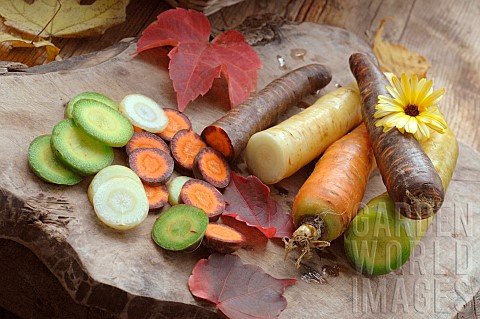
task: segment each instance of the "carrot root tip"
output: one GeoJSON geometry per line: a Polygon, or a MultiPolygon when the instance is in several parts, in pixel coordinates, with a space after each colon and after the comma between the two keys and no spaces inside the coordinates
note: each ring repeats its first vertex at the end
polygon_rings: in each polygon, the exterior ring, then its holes
{"type": "Polygon", "coordinates": [[[434,215],[435,207],[435,201],[432,197],[420,196],[416,196],[407,190],[405,195],[411,202],[411,209],[403,214],[408,218],[418,220],[426,218],[430,216],[434,215]]]}
{"type": "Polygon", "coordinates": [[[285,245],[285,261],[291,251],[299,249],[300,250],[300,254],[295,263],[296,268],[300,267],[301,260],[304,258],[311,258],[313,250],[318,248],[322,248],[330,246],[330,242],[322,240],[320,240],[321,234],[320,228],[318,228],[310,224],[303,224],[297,228],[290,239],[286,238],[282,238],[285,245]]]}

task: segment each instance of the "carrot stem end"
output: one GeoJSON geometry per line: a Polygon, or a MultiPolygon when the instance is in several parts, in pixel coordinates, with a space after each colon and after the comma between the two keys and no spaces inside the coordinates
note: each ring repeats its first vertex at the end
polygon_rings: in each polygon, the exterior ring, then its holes
{"type": "MultiPolygon", "coordinates": [[[[285,237],[283,239],[285,246],[285,260],[290,252],[294,250],[299,250],[300,254],[295,263],[296,268],[300,267],[301,260],[304,258],[311,258],[313,250],[319,248],[324,248],[330,246],[330,242],[322,240],[320,240],[321,236],[321,227],[308,223],[304,223],[296,229],[291,238],[289,239],[285,237]]],[[[315,224],[320,224],[323,222],[320,220],[315,220],[315,224]]]]}

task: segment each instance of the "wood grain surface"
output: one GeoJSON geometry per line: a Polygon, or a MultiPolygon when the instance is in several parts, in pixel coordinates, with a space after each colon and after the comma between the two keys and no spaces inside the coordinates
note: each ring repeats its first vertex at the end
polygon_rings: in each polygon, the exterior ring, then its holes
{"type": "MultiPolygon", "coordinates": [[[[347,0],[321,1],[289,1],[285,0],[273,1],[247,0],[234,6],[225,8],[210,17],[214,33],[237,27],[250,15],[263,13],[276,14],[287,20],[301,22],[306,21],[337,26],[347,29],[366,41],[370,42],[382,18],[391,16],[393,22],[386,25],[385,39],[401,43],[409,48],[426,56],[431,65],[429,76],[434,79],[435,85],[446,87],[447,93],[442,103],[442,109],[446,115],[447,120],[459,139],[476,150],[480,150],[480,144],[478,123],[480,119],[478,108],[480,57],[480,43],[476,40],[480,27],[477,21],[480,10],[480,4],[475,0],[465,1],[411,1],[351,1],[347,0]]],[[[137,36],[149,22],[153,21],[158,13],[170,7],[166,3],[144,0],[131,2],[128,8],[127,22],[108,31],[104,36],[87,40],[81,39],[56,39],[55,43],[62,48],[61,56],[64,60],[74,56],[106,48],[126,37],[137,36]]],[[[30,65],[42,60],[42,54],[38,52],[32,54],[26,49],[17,49],[7,53],[1,50],[0,59],[12,59],[30,65]]],[[[478,295],[458,314],[458,318],[478,318],[480,307],[476,307],[475,299],[480,306],[480,295],[478,295]]],[[[20,276],[21,271],[15,269],[20,276]]],[[[34,262],[35,257],[29,261],[34,262]]],[[[272,29],[277,29],[273,24],[272,29]]]]}

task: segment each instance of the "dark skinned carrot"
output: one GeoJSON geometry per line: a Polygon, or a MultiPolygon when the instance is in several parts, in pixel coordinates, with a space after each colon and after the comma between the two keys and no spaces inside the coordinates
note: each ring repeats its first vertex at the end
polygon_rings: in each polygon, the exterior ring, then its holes
{"type": "Polygon", "coordinates": [[[365,192],[368,179],[374,163],[373,153],[365,125],[363,123],[351,132],[329,146],[317,163],[314,170],[299,190],[295,198],[292,208],[292,217],[296,229],[291,239],[285,239],[286,254],[297,248],[302,252],[296,262],[297,268],[302,258],[311,256],[312,249],[329,246],[330,242],[339,237],[346,229],[349,223],[355,216],[365,192]]]}
{"type": "MultiPolygon", "coordinates": [[[[382,275],[390,272],[402,266],[412,254],[415,247],[426,233],[435,216],[420,220],[413,220],[398,214],[394,203],[386,192],[372,199],[363,207],[352,221],[346,231],[344,237],[344,247],[347,258],[357,270],[370,275],[382,275]]],[[[424,152],[428,155],[442,180],[444,189],[447,190],[455,168],[458,156],[458,143],[453,132],[448,127],[444,134],[433,132],[429,138],[421,142],[424,152]]]]}
{"type": "Polygon", "coordinates": [[[217,188],[222,189],[226,187],[230,182],[231,170],[229,164],[221,153],[210,147],[206,147],[199,151],[194,160],[193,171],[195,178],[204,180],[217,188]]]}
{"type": "Polygon", "coordinates": [[[253,134],[271,126],[288,107],[297,103],[306,95],[311,94],[324,87],[331,81],[331,74],[328,68],[319,64],[310,64],[294,70],[273,81],[260,91],[252,96],[244,102],[233,108],[222,117],[204,129],[201,134],[207,144],[223,154],[228,161],[231,161],[237,157],[246,146],[249,139],[253,134]]]}
{"type": "Polygon", "coordinates": [[[210,184],[202,180],[197,179],[193,179],[188,181],[184,184],[180,193],[180,202],[182,203],[191,205],[199,208],[206,212],[210,221],[216,221],[224,211],[225,207],[225,201],[222,194],[214,187],[210,184]]]}
{"type": "Polygon", "coordinates": [[[174,168],[174,162],[171,156],[167,152],[154,148],[139,148],[131,152],[128,158],[128,162],[130,167],[139,177],[144,183],[153,186],[164,184],[169,179],[173,172],[174,168]]]}
{"type": "Polygon", "coordinates": [[[192,173],[194,161],[195,157],[201,149],[207,146],[200,136],[195,132],[191,130],[184,129],[177,132],[172,139],[170,143],[170,149],[176,165],[178,170],[187,173],[192,173]]]}
{"type": "Polygon", "coordinates": [[[423,150],[419,142],[410,133],[402,134],[396,128],[384,133],[383,128],[374,126],[377,121],[374,117],[375,110],[379,95],[390,96],[385,86],[390,84],[385,76],[369,57],[361,53],[356,53],[350,56],[350,67],[359,87],[363,102],[362,109],[362,116],[368,130],[377,164],[388,193],[392,200],[397,203],[406,203],[400,207],[400,213],[410,219],[423,219],[434,215],[442,205],[444,197],[444,191],[441,180],[432,163],[423,150]]]}
{"type": "Polygon", "coordinates": [[[147,197],[149,205],[149,210],[153,210],[161,208],[165,206],[168,201],[168,190],[166,184],[164,184],[156,186],[151,186],[144,183],[143,182],[143,186],[145,190],[147,197]]]}
{"type": "Polygon", "coordinates": [[[126,146],[126,150],[127,156],[134,150],[140,148],[157,148],[166,152],[169,153],[170,150],[167,144],[159,137],[156,134],[144,131],[145,132],[138,132],[134,133],[129,141],[126,146]]]}
{"type": "Polygon", "coordinates": [[[203,240],[204,245],[210,249],[216,252],[224,254],[232,253],[241,248],[245,240],[242,234],[236,230],[226,225],[214,223],[209,223],[206,230],[203,240]]]}
{"type": "Polygon", "coordinates": [[[192,124],[188,117],[184,114],[175,109],[169,108],[165,108],[163,109],[168,119],[168,123],[165,129],[159,133],[156,134],[162,138],[169,143],[177,131],[184,129],[192,129],[192,124]]]}

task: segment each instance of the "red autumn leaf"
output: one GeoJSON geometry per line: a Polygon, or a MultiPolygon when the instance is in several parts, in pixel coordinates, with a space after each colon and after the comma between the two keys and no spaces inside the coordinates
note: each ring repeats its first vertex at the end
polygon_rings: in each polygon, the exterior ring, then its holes
{"type": "Polygon", "coordinates": [[[178,8],[165,11],[158,16],[156,21],[149,25],[143,32],[137,43],[137,53],[156,47],[167,46],[175,46],[169,53],[170,60],[169,73],[174,89],[177,94],[178,110],[183,111],[189,102],[194,100],[200,95],[206,94],[211,87],[214,79],[223,74],[228,84],[230,102],[232,107],[242,103],[256,88],[256,82],[258,75],[258,70],[262,64],[256,52],[246,43],[243,35],[236,31],[228,31],[215,37],[211,43],[209,42],[210,32],[210,24],[205,15],[197,11],[178,8]]]}
{"type": "Polygon", "coordinates": [[[228,317],[232,319],[273,318],[277,318],[287,305],[287,302],[283,295],[285,288],[295,283],[296,279],[277,279],[264,272],[260,267],[248,264],[243,264],[239,256],[230,254],[213,254],[207,259],[202,259],[198,261],[193,270],[188,282],[191,293],[195,296],[215,303],[217,308],[228,317]]]}
{"type": "Polygon", "coordinates": [[[281,205],[270,197],[270,189],[255,176],[252,175],[246,178],[232,172],[231,182],[224,192],[224,196],[227,202],[227,204],[224,215],[228,216],[232,216],[239,220],[247,223],[247,225],[257,227],[267,238],[274,238],[291,237],[293,230],[293,224],[290,215],[285,213],[281,205]]]}
{"type": "Polygon", "coordinates": [[[265,236],[260,230],[255,227],[248,226],[246,223],[238,220],[234,217],[230,216],[222,215],[221,219],[221,223],[231,227],[238,231],[244,236],[245,240],[244,245],[243,243],[242,248],[250,250],[254,250],[259,251],[265,249],[269,239],[265,237],[265,236]]]}

